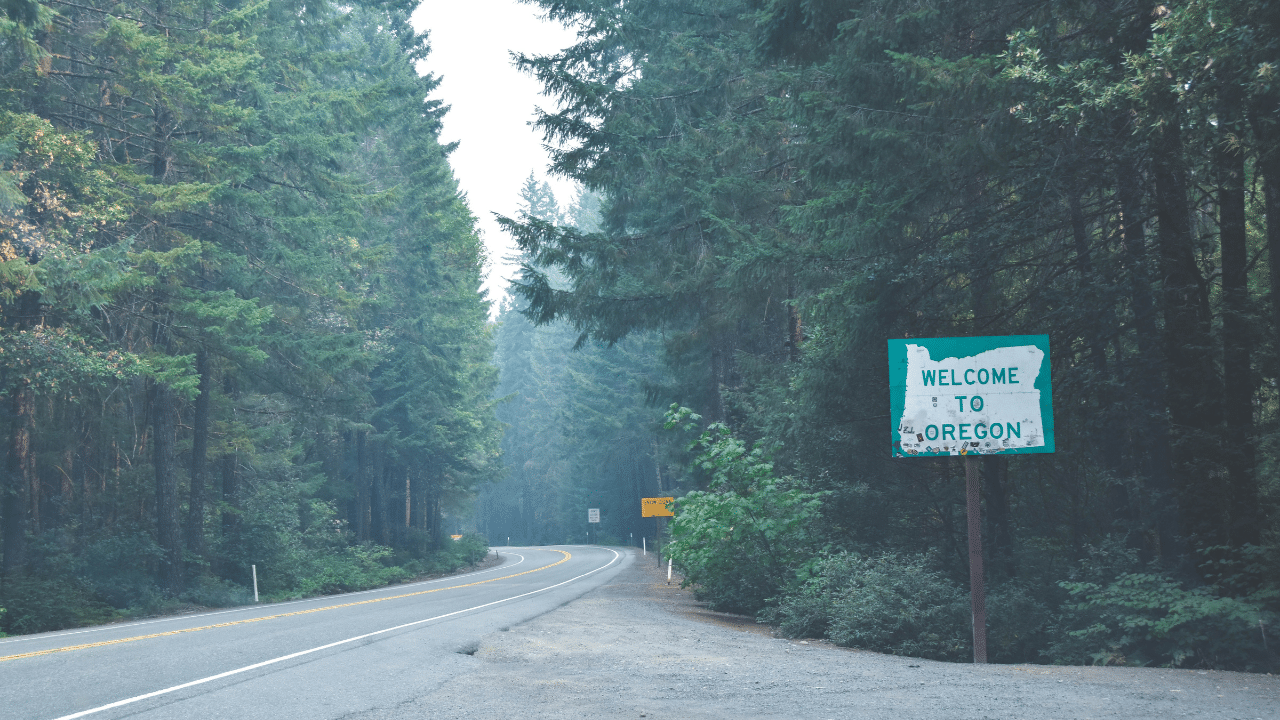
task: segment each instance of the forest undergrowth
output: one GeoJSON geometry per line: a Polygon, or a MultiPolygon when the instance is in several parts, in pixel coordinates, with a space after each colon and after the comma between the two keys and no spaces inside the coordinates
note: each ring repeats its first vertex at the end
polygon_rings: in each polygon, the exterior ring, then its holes
{"type": "MultiPolygon", "coordinates": [[[[18,635],[65,629],[125,620],[252,604],[254,600],[252,578],[245,583],[236,572],[234,580],[215,573],[202,574],[177,596],[165,592],[148,573],[138,567],[137,558],[158,554],[158,548],[145,532],[129,538],[107,537],[79,552],[60,551],[54,538],[33,547],[33,571],[7,584],[0,596],[0,634],[18,635]]],[[[482,561],[490,553],[486,540],[470,533],[438,550],[420,554],[399,552],[388,546],[355,543],[342,535],[321,540],[304,536],[297,538],[272,537],[278,550],[257,554],[265,561],[258,566],[259,602],[274,602],[365,590],[453,573],[482,561]]]]}

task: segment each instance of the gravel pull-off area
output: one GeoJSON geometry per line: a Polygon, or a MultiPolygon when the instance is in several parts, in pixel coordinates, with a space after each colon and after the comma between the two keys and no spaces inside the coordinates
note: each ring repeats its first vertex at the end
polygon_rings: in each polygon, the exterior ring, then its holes
{"type": "Polygon", "coordinates": [[[472,666],[449,682],[392,713],[399,718],[659,718],[801,718],[986,719],[1187,718],[1237,720],[1280,720],[1280,677],[1239,673],[1157,669],[953,664],[886,655],[771,637],[769,631],[742,619],[705,611],[686,590],[667,584],[652,555],[634,560],[611,582],[554,611],[519,626],[483,638],[467,662],[472,666]]]}

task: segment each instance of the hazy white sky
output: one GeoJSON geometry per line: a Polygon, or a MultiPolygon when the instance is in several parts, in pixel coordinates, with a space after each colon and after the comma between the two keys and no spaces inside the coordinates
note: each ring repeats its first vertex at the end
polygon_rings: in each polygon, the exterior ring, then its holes
{"type": "Polygon", "coordinates": [[[411,19],[418,30],[428,29],[432,51],[422,69],[443,79],[433,96],[451,107],[443,122],[443,142],[461,142],[450,162],[481,228],[490,262],[486,285],[491,301],[499,300],[515,268],[502,260],[516,250],[513,241],[494,223],[493,212],[513,217],[517,209],[519,189],[532,170],[538,178],[550,182],[561,205],[567,204],[576,191],[572,184],[545,175],[549,160],[542,146],[541,135],[529,126],[537,106],[554,110],[554,101],[540,94],[541,84],[512,66],[509,52],[550,53],[572,44],[575,34],[557,23],[540,20],[540,8],[512,0],[424,0],[411,19]]]}

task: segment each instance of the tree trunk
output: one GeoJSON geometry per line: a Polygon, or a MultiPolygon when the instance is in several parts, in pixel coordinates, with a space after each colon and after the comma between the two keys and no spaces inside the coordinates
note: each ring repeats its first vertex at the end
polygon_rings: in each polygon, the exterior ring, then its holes
{"type": "MultiPolygon", "coordinates": [[[[58,469],[60,473],[59,508],[59,526],[66,526],[76,514],[77,502],[73,473],[77,471],[75,460],[75,442],[69,437],[67,444],[63,451],[60,465],[58,469]]],[[[77,424],[75,418],[68,417],[68,426],[74,428],[77,424]]]]}
{"type": "Polygon", "coordinates": [[[33,423],[34,407],[34,397],[28,383],[23,379],[12,389],[11,402],[12,411],[10,445],[7,461],[5,484],[0,510],[4,525],[4,551],[2,565],[3,575],[7,577],[22,570],[25,560],[25,537],[28,529],[30,500],[30,441],[33,423]]]}
{"type": "Polygon", "coordinates": [[[428,502],[430,529],[430,540],[433,549],[437,550],[441,548],[443,541],[441,507],[441,489],[443,485],[443,471],[438,470],[434,481],[430,483],[428,488],[429,496],[428,502]]]}
{"type": "Polygon", "coordinates": [[[20,463],[22,475],[28,480],[28,498],[27,513],[28,531],[34,535],[39,535],[44,529],[43,524],[44,484],[37,470],[32,445],[34,438],[34,422],[35,400],[33,392],[27,387],[26,394],[26,401],[29,407],[24,410],[23,419],[26,426],[20,463]]]}
{"type": "Polygon", "coordinates": [[[1168,379],[1168,405],[1171,428],[1172,470],[1185,530],[1212,545],[1224,541],[1221,531],[1222,499],[1219,489],[1220,427],[1222,422],[1221,387],[1214,361],[1206,287],[1196,262],[1188,205],[1187,182],[1177,104],[1170,94],[1163,112],[1166,122],[1152,147],[1159,231],[1160,265],[1163,278],[1162,304],[1163,308],[1168,379]]]}
{"type": "Polygon", "coordinates": [[[1267,126],[1265,122],[1254,119],[1255,133],[1259,139],[1260,151],[1257,166],[1263,177],[1263,203],[1266,227],[1266,242],[1268,251],[1272,317],[1271,322],[1276,356],[1272,360],[1275,364],[1275,368],[1280,369],[1280,132],[1273,126],[1267,126]]]}
{"type": "MultiPolygon", "coordinates": [[[[1135,379],[1136,392],[1132,399],[1138,420],[1131,444],[1144,451],[1139,460],[1139,474],[1143,479],[1152,515],[1149,526],[1154,533],[1153,542],[1140,544],[1151,557],[1166,556],[1173,561],[1180,553],[1180,522],[1172,478],[1166,403],[1167,389],[1163,377],[1165,363],[1163,345],[1160,340],[1154,296],[1151,291],[1154,277],[1148,258],[1143,209],[1141,200],[1144,186],[1142,174],[1130,158],[1122,156],[1117,170],[1117,192],[1120,203],[1122,248],[1125,265],[1126,284],[1131,303],[1138,355],[1136,370],[1128,374],[1135,379]]],[[[1125,512],[1120,518],[1136,519],[1124,488],[1119,486],[1113,494],[1113,501],[1123,492],[1125,512]]]]}
{"type": "Polygon", "coordinates": [[[389,482],[388,474],[390,470],[384,465],[374,476],[372,486],[371,501],[373,508],[373,529],[378,542],[383,545],[390,545],[389,498],[388,488],[389,482]]]}
{"type": "Polygon", "coordinates": [[[195,400],[192,435],[190,490],[186,530],[187,548],[194,556],[203,557],[206,553],[204,524],[210,405],[210,397],[213,383],[210,374],[208,352],[201,347],[196,356],[196,368],[199,375],[199,394],[195,400]]]}
{"type": "Polygon", "coordinates": [[[175,453],[176,431],[176,397],[172,390],[163,384],[152,383],[150,410],[152,420],[155,481],[155,510],[157,541],[162,551],[161,576],[163,587],[171,593],[181,592],[183,560],[175,453]]]}
{"type": "Polygon", "coordinates": [[[1008,457],[989,455],[982,458],[982,470],[983,486],[987,502],[988,536],[990,540],[989,551],[992,561],[992,567],[1003,571],[1008,578],[1017,575],[1017,569],[1013,545],[1008,496],[1008,457]]]}
{"type": "Polygon", "coordinates": [[[711,394],[710,422],[725,422],[725,413],[723,403],[723,388],[725,377],[725,368],[726,360],[717,339],[713,339],[711,348],[709,390],[711,394]]]}
{"type": "Polygon", "coordinates": [[[1248,261],[1245,198],[1245,162],[1243,150],[1231,144],[1242,135],[1243,123],[1238,114],[1243,102],[1242,92],[1225,89],[1219,109],[1219,142],[1212,155],[1218,186],[1219,226],[1222,270],[1223,413],[1225,421],[1224,456],[1230,490],[1227,494],[1229,499],[1227,541],[1234,546],[1261,541],[1258,491],[1254,475],[1255,447],[1253,412],[1254,385],[1251,364],[1252,340],[1249,325],[1248,261]]]}
{"type": "MultiPolygon", "coordinates": [[[[1106,353],[1106,333],[1115,326],[1114,309],[1110,305],[1097,317],[1086,318],[1085,337],[1095,375],[1095,385],[1104,394],[1110,389],[1113,380],[1106,353]]],[[[1088,292],[1100,285],[1096,277],[1089,240],[1088,226],[1082,207],[1079,191],[1071,191],[1068,198],[1068,203],[1076,261],[1080,277],[1080,291],[1088,292]]],[[[1119,476],[1121,472],[1122,447],[1117,429],[1117,412],[1105,399],[1098,404],[1102,407],[1096,438],[1100,449],[1103,467],[1113,476],[1119,476]]]]}
{"type": "MultiPolygon", "coordinates": [[[[239,523],[239,494],[237,468],[237,452],[233,449],[225,454],[220,461],[221,471],[221,494],[224,505],[221,515],[221,530],[223,538],[231,537],[236,533],[239,523]]],[[[233,385],[230,375],[224,374],[223,381],[223,392],[226,397],[233,397],[233,385]]]]}
{"type": "Polygon", "coordinates": [[[370,540],[370,492],[368,480],[368,453],[366,432],[362,430],[356,432],[356,458],[355,485],[356,525],[355,530],[357,539],[362,542],[370,540]]]}
{"type": "Polygon", "coordinates": [[[225,506],[221,514],[221,531],[224,538],[234,534],[239,522],[238,476],[236,470],[236,453],[229,452],[220,459],[221,481],[221,492],[222,500],[225,506]]]}

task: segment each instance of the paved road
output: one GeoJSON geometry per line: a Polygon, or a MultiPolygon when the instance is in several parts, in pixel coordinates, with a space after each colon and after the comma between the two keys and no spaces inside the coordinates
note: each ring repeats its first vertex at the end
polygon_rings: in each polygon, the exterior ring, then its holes
{"type": "Polygon", "coordinates": [[[540,616],[607,582],[632,560],[630,555],[599,547],[567,546],[542,548],[496,548],[507,561],[502,565],[477,573],[353,594],[0,640],[0,719],[140,718],[148,720],[199,718],[335,718],[393,708],[430,692],[467,668],[481,637],[540,616]]]}

